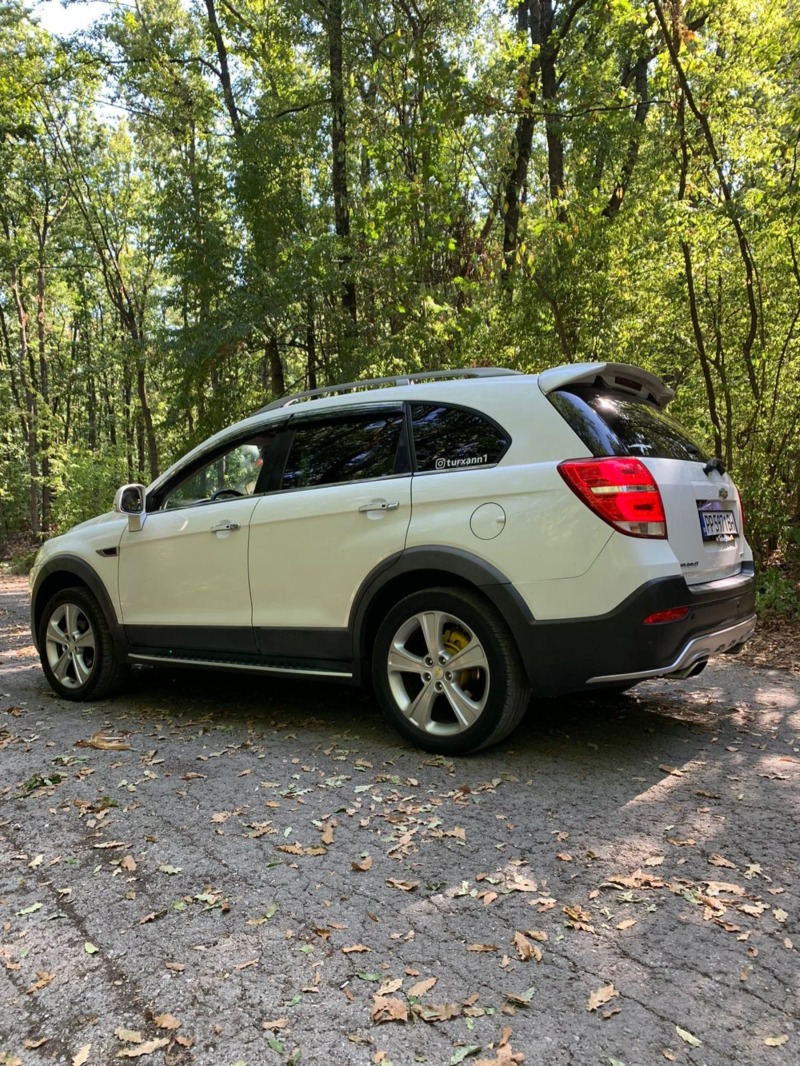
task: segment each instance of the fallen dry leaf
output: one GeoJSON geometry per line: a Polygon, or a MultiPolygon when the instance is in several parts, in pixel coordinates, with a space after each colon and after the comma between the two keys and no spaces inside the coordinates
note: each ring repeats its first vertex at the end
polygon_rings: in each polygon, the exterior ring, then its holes
{"type": "Polygon", "coordinates": [[[300,856],[319,856],[327,853],[327,849],[323,846],[313,846],[305,847],[295,844],[289,845],[277,845],[277,850],[287,853],[300,856]]]}
{"type": "Polygon", "coordinates": [[[394,1021],[404,1022],[408,1020],[408,1008],[402,1000],[381,995],[374,995],[371,1013],[371,1020],[376,1024],[394,1021]]]}
{"type": "Polygon", "coordinates": [[[619,992],[612,983],[602,986],[602,987],[591,993],[588,1000],[586,1009],[591,1012],[596,1010],[607,1003],[612,999],[619,996],[619,992]]]}
{"type": "Polygon", "coordinates": [[[48,985],[55,978],[56,974],[43,971],[37,971],[37,976],[38,980],[31,985],[26,991],[27,994],[32,994],[40,990],[48,985]]]}
{"type": "Polygon", "coordinates": [[[408,991],[408,996],[418,998],[424,995],[433,988],[439,978],[431,977],[420,981],[413,985],[408,991]]]}
{"type": "Polygon", "coordinates": [[[72,1060],[72,1066],[83,1066],[88,1060],[91,1050],[91,1044],[84,1044],[79,1050],[72,1060]]]}
{"type": "Polygon", "coordinates": [[[632,927],[637,924],[637,920],[630,918],[631,919],[626,919],[617,924],[616,928],[620,930],[625,930],[632,927]]]}
{"type": "Polygon", "coordinates": [[[139,1044],[143,1042],[144,1038],[139,1032],[128,1029],[124,1027],[119,1027],[114,1030],[114,1036],[122,1042],[139,1044]]]}
{"type": "Polygon", "coordinates": [[[449,1020],[460,1016],[462,1008],[460,1004],[449,1003],[440,1005],[426,1004],[419,1004],[414,1007],[414,1013],[423,1020],[430,1023],[449,1020]]]}
{"type": "Polygon", "coordinates": [[[371,951],[371,949],[365,945],[361,944],[356,944],[341,948],[342,953],[348,954],[351,953],[363,953],[371,951]]]}
{"type": "Polygon", "coordinates": [[[419,881],[403,881],[391,878],[386,880],[386,884],[392,887],[397,888],[403,891],[408,892],[415,890],[419,885],[419,881]]]}
{"type": "Polygon", "coordinates": [[[277,1031],[285,1028],[288,1026],[289,1022],[287,1018],[280,1018],[274,1020],[262,1022],[262,1027],[264,1030],[277,1031]]]}
{"type": "Polygon", "coordinates": [[[498,950],[497,945],[485,943],[476,943],[467,945],[466,950],[472,952],[493,952],[498,950]]]}
{"type": "Polygon", "coordinates": [[[132,855],[126,855],[120,860],[119,864],[120,868],[128,872],[135,872],[137,868],[136,861],[132,855]]]}
{"type": "Polygon", "coordinates": [[[542,959],[542,950],[523,933],[516,931],[513,938],[513,943],[521,961],[529,961],[533,958],[539,963],[542,959]]]}
{"type": "Polygon", "coordinates": [[[714,896],[718,895],[720,892],[737,895],[741,896],[745,894],[744,890],[741,886],[731,883],[715,881],[706,881],[707,890],[709,895],[714,896]]]}
{"type": "Polygon", "coordinates": [[[354,871],[361,872],[368,872],[372,867],[373,863],[373,859],[371,856],[367,856],[360,862],[351,862],[351,866],[354,871]]]}
{"type": "Polygon", "coordinates": [[[117,751],[130,750],[130,746],[122,736],[118,737],[114,737],[106,735],[101,732],[97,732],[91,736],[88,740],[79,740],[75,742],[75,746],[82,747],[88,747],[100,750],[106,750],[117,751]]]}
{"type": "Polygon", "coordinates": [[[663,864],[665,857],[664,855],[654,855],[649,857],[644,860],[644,865],[651,867],[663,864]]]}
{"type": "Polygon", "coordinates": [[[169,1044],[169,1038],[165,1037],[163,1038],[155,1038],[132,1048],[125,1048],[117,1053],[116,1058],[134,1058],[150,1054],[155,1051],[169,1044]]]}
{"type": "Polygon", "coordinates": [[[170,1030],[177,1030],[182,1024],[175,1016],[169,1013],[165,1013],[154,1017],[154,1022],[157,1027],[170,1030]]]}
{"type": "Polygon", "coordinates": [[[716,866],[734,869],[736,868],[735,864],[729,860],[718,854],[712,854],[709,858],[708,862],[716,866]]]}
{"type": "Polygon", "coordinates": [[[789,1038],[787,1034],[783,1034],[775,1037],[766,1037],[763,1042],[766,1046],[775,1047],[781,1046],[787,1043],[789,1038]]]}
{"type": "Polygon", "coordinates": [[[510,1027],[503,1028],[500,1040],[497,1046],[497,1053],[495,1057],[491,1059],[481,1059],[476,1062],[475,1066],[508,1066],[511,1064],[522,1063],[525,1059],[525,1055],[520,1052],[514,1052],[510,1045],[510,1039],[512,1031],[510,1027]]]}
{"type": "Polygon", "coordinates": [[[579,930],[594,933],[595,929],[591,923],[591,915],[584,909],[577,905],[573,907],[564,906],[563,910],[569,920],[566,925],[579,930]]]}

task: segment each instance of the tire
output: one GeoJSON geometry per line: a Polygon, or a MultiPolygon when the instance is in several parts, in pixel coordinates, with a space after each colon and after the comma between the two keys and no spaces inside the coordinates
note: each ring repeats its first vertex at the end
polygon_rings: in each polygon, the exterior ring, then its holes
{"type": "Polygon", "coordinates": [[[469,590],[434,588],[407,596],[390,610],[379,627],[373,647],[372,664],[374,692],[386,717],[397,730],[413,744],[432,752],[450,755],[467,754],[500,742],[518,725],[528,706],[531,690],[514,641],[500,615],[486,600],[469,590]]]}
{"type": "Polygon", "coordinates": [[[128,672],[127,664],[120,661],[107,620],[95,597],[86,588],[63,589],[51,598],[43,612],[38,632],[40,655],[45,676],[53,689],[62,698],[75,701],[104,697],[110,694],[121,684],[128,672]]]}

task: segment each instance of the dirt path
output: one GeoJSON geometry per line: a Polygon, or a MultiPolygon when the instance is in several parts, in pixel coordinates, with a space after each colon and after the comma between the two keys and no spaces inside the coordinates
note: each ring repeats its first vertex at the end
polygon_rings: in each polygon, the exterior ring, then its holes
{"type": "Polygon", "coordinates": [[[88,705],[58,701],[46,687],[29,639],[25,582],[0,578],[0,1064],[109,1063],[135,1056],[145,1063],[206,1066],[495,1063],[552,1066],[793,1063],[799,1060],[800,678],[754,665],[756,654],[715,664],[691,683],[650,682],[615,702],[561,700],[538,705],[508,744],[456,762],[415,751],[384,726],[368,696],[345,688],[141,669],[122,698],[88,705]]]}

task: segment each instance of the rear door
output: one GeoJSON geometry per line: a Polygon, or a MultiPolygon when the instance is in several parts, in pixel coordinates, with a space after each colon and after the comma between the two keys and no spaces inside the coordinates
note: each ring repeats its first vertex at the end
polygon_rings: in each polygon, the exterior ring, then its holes
{"type": "Polygon", "coordinates": [[[292,659],[341,660],[352,651],[347,626],[357,590],[373,568],[404,549],[410,516],[411,482],[404,411],[401,404],[374,404],[323,415],[303,414],[293,417],[284,437],[284,455],[267,494],[260,499],[250,522],[249,567],[253,624],[261,654],[292,659]]]}

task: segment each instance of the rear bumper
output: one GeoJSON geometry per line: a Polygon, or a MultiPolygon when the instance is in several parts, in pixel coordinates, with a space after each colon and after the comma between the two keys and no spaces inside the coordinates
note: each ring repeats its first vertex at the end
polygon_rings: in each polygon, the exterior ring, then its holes
{"type": "Polygon", "coordinates": [[[691,587],[681,577],[659,579],[642,586],[611,612],[594,618],[531,622],[522,629],[520,647],[534,694],[553,695],[590,688],[619,685],[661,676],[685,676],[698,671],[710,657],[737,649],[750,637],[755,627],[755,574],[751,563],[734,577],[691,587]],[[644,619],[654,613],[683,605],[690,608],[687,616],[679,622],[643,625],[644,619]]]}

